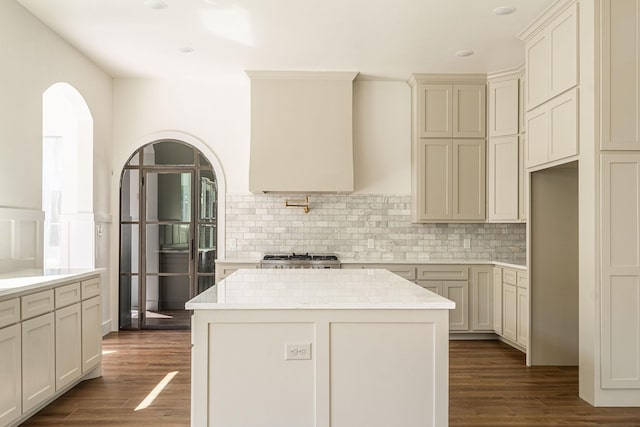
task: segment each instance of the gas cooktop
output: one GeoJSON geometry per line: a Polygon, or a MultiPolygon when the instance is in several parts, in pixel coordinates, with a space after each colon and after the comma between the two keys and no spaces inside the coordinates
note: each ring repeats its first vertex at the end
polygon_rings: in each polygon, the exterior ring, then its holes
{"type": "Polygon", "coordinates": [[[310,253],[300,254],[293,253],[289,254],[268,254],[264,255],[263,260],[268,261],[272,260],[279,261],[337,261],[338,259],[336,255],[332,254],[308,254],[310,253]]]}
{"type": "Polygon", "coordinates": [[[265,254],[261,262],[262,268],[340,268],[340,263],[336,254],[312,254],[306,253],[302,254],[292,253],[290,254],[265,254]]]}

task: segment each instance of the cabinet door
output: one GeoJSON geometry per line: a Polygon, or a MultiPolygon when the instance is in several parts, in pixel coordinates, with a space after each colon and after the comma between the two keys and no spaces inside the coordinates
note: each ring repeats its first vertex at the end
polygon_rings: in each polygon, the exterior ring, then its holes
{"type": "Polygon", "coordinates": [[[0,425],[9,425],[13,421],[20,417],[22,413],[22,382],[21,359],[21,326],[19,324],[0,329],[0,366],[0,425]]]}
{"type": "Polygon", "coordinates": [[[574,89],[554,99],[548,103],[548,111],[547,118],[550,122],[548,126],[550,131],[549,140],[549,148],[548,152],[550,161],[558,160],[578,154],[578,89],[574,89]]]}
{"type": "Polygon", "coordinates": [[[453,212],[452,219],[457,220],[485,220],[485,200],[486,153],[484,140],[453,140],[453,191],[452,195],[453,201],[453,212]]]}
{"type": "Polygon", "coordinates": [[[489,189],[488,194],[489,204],[488,215],[490,221],[517,221],[519,216],[519,150],[518,135],[495,138],[491,138],[489,142],[489,166],[488,170],[489,176],[489,189]]]}
{"type": "Polygon", "coordinates": [[[578,43],[577,20],[577,4],[574,4],[560,15],[549,25],[548,32],[550,55],[550,79],[549,96],[553,97],[577,85],[578,81],[578,43]]]}
{"type": "Polygon", "coordinates": [[[640,150],[640,97],[638,97],[640,78],[640,43],[629,35],[640,33],[640,23],[637,17],[640,12],[638,3],[633,1],[602,0],[601,5],[601,21],[602,25],[601,38],[601,54],[602,134],[602,150],[640,150]]]}
{"type": "Polygon", "coordinates": [[[439,295],[442,295],[443,292],[442,287],[442,281],[432,280],[417,280],[416,283],[420,286],[424,287],[426,289],[439,295]]]}
{"type": "Polygon", "coordinates": [[[528,346],[529,326],[529,303],[528,290],[524,288],[517,288],[517,342],[525,347],[528,346]]]}
{"type": "Polygon", "coordinates": [[[420,138],[440,138],[452,136],[453,116],[453,102],[452,85],[446,84],[425,84],[419,86],[418,113],[419,129],[418,134],[420,138]]]}
{"type": "Polygon", "coordinates": [[[502,306],[503,328],[502,335],[516,342],[517,338],[517,289],[515,285],[507,284],[503,282],[502,287],[502,306]]]}
{"type": "Polygon", "coordinates": [[[502,309],[503,303],[502,298],[503,294],[502,287],[502,268],[495,267],[493,270],[493,328],[496,334],[501,335],[503,334],[502,321],[503,314],[502,313],[502,309]]]}
{"type": "Polygon", "coordinates": [[[486,104],[485,85],[477,84],[472,85],[453,85],[453,138],[484,138],[486,133],[485,131],[486,121],[486,104]]]}
{"type": "Polygon", "coordinates": [[[22,357],[23,379],[22,387],[23,395],[23,412],[28,412],[46,399],[54,394],[55,388],[55,321],[53,312],[22,322],[22,357]]]}
{"type": "Polygon", "coordinates": [[[85,373],[99,364],[101,360],[102,350],[102,335],[101,320],[100,297],[98,296],[82,302],[82,372],[85,373]]]}
{"type": "Polygon", "coordinates": [[[81,344],[81,303],[76,304],[60,309],[55,312],[56,326],[56,333],[55,337],[56,347],[56,391],[60,390],[80,377],[82,373],[81,344]]]}
{"type": "Polygon", "coordinates": [[[528,111],[541,104],[549,98],[550,75],[549,52],[550,52],[549,41],[545,31],[542,32],[530,40],[525,46],[526,88],[526,110],[528,111]]]}
{"type": "Polygon", "coordinates": [[[470,308],[471,326],[471,330],[478,331],[489,331],[493,330],[493,296],[492,277],[493,269],[490,267],[471,267],[471,278],[469,283],[471,298],[470,308]]]}
{"type": "Polygon", "coordinates": [[[526,221],[527,217],[528,201],[528,186],[527,182],[528,174],[524,159],[525,155],[526,137],[524,134],[519,137],[518,172],[518,206],[519,214],[518,216],[521,221],[526,221]]]}
{"type": "Polygon", "coordinates": [[[452,190],[452,140],[437,140],[420,141],[419,159],[420,169],[417,198],[418,202],[418,220],[446,220],[452,218],[452,202],[451,198],[452,190]]]}
{"type": "Polygon", "coordinates": [[[489,82],[489,135],[494,137],[499,136],[514,135],[518,133],[519,103],[519,80],[516,78],[498,82],[489,82]]]}
{"type": "Polygon", "coordinates": [[[453,331],[469,330],[469,318],[468,314],[469,310],[468,305],[468,281],[442,281],[442,288],[443,296],[448,299],[454,301],[456,305],[455,309],[449,311],[449,329],[453,331]]]}
{"type": "Polygon", "coordinates": [[[548,160],[549,133],[547,108],[543,105],[527,113],[526,119],[527,125],[527,167],[534,167],[546,163],[548,160]]]}

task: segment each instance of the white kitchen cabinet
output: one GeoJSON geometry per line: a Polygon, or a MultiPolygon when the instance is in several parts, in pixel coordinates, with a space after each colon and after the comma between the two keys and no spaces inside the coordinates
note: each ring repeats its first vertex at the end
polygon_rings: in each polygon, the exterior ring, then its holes
{"type": "Polygon", "coordinates": [[[345,263],[341,265],[341,269],[384,269],[389,271],[407,280],[412,281],[416,281],[416,265],[408,264],[399,264],[377,263],[345,263]]]}
{"type": "Polygon", "coordinates": [[[453,164],[452,173],[453,179],[452,192],[453,206],[452,219],[456,221],[466,221],[470,220],[483,221],[485,218],[486,196],[485,178],[486,174],[486,152],[485,139],[465,140],[453,139],[453,164]]]}
{"type": "Polygon", "coordinates": [[[24,413],[29,411],[54,394],[55,390],[55,320],[52,312],[22,322],[22,405],[24,413]]]}
{"type": "Polygon", "coordinates": [[[518,164],[519,173],[518,174],[518,210],[519,212],[518,217],[522,222],[527,220],[528,198],[527,169],[525,163],[526,134],[520,134],[518,141],[519,145],[518,164]]]}
{"type": "Polygon", "coordinates": [[[507,338],[517,343],[517,286],[503,282],[502,287],[502,315],[503,319],[502,324],[502,335],[507,338]]]}
{"type": "Polygon", "coordinates": [[[489,111],[488,115],[489,119],[489,137],[495,137],[519,134],[519,79],[516,77],[510,79],[489,82],[489,111]]]}
{"type": "Polygon", "coordinates": [[[253,262],[229,262],[222,260],[216,260],[215,275],[215,279],[216,283],[225,278],[231,274],[239,269],[246,268],[260,268],[260,264],[253,262]]]}
{"type": "Polygon", "coordinates": [[[547,163],[570,158],[578,154],[578,89],[573,89],[527,113],[527,167],[531,168],[543,165],[547,163]]]}
{"type": "Polygon", "coordinates": [[[601,150],[640,150],[640,100],[638,96],[640,79],[640,44],[629,35],[639,34],[640,24],[638,18],[639,6],[636,1],[623,1],[603,0],[601,4],[602,22],[601,35],[601,71],[600,80],[601,84],[602,118],[602,127],[601,150]]]}
{"type": "Polygon", "coordinates": [[[567,5],[566,9],[560,13],[556,17],[539,29],[531,31],[525,39],[525,65],[527,78],[526,83],[526,109],[530,110],[542,104],[578,84],[578,5],[574,2],[567,5]]]}
{"type": "Polygon", "coordinates": [[[72,305],[56,310],[55,315],[55,341],[56,345],[55,349],[56,381],[56,390],[60,390],[80,378],[82,371],[82,353],[81,304],[78,302],[72,305]]]}
{"type": "Polygon", "coordinates": [[[418,134],[420,138],[483,138],[486,133],[485,127],[486,103],[485,84],[421,84],[418,88],[418,134]]]}
{"type": "Polygon", "coordinates": [[[502,313],[502,304],[503,306],[502,297],[502,268],[498,267],[494,267],[493,272],[493,328],[496,334],[501,335],[503,334],[502,321],[503,314],[502,313]]]}
{"type": "Polygon", "coordinates": [[[420,140],[419,147],[419,160],[421,164],[417,187],[417,203],[416,222],[444,221],[482,221],[485,217],[485,184],[486,166],[485,141],[470,139],[466,140],[430,139],[420,140]]]}
{"type": "Polygon", "coordinates": [[[470,271],[469,287],[470,299],[469,311],[470,313],[470,329],[473,331],[493,331],[493,291],[492,280],[493,268],[485,266],[471,266],[470,271]]]}
{"type": "Polygon", "coordinates": [[[442,295],[442,281],[434,280],[418,280],[416,283],[426,289],[439,295],[442,295]]]}
{"type": "Polygon", "coordinates": [[[21,324],[15,324],[1,329],[0,330],[0,367],[0,425],[8,425],[19,418],[22,413],[22,373],[21,366],[22,362],[21,357],[21,324]]]}
{"type": "Polygon", "coordinates": [[[488,215],[489,221],[501,222],[519,220],[520,183],[519,146],[519,139],[517,135],[509,136],[490,138],[489,143],[488,180],[489,189],[488,194],[488,215]]]}
{"type": "Polygon", "coordinates": [[[527,348],[529,339],[529,295],[527,279],[527,273],[518,271],[517,276],[518,280],[517,289],[517,342],[527,348]]]}
{"type": "Polygon", "coordinates": [[[86,373],[100,364],[101,360],[102,352],[101,313],[100,304],[100,297],[98,296],[81,302],[82,318],[82,374],[86,373]]]}
{"type": "Polygon", "coordinates": [[[455,309],[449,311],[449,329],[453,331],[465,331],[469,329],[469,306],[468,289],[469,285],[468,281],[442,281],[442,296],[456,303],[455,309]]]}

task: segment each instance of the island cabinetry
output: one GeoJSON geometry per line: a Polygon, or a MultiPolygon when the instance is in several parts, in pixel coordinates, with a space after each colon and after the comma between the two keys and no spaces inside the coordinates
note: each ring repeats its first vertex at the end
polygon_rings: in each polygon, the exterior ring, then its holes
{"type": "Polygon", "coordinates": [[[469,222],[481,222],[485,220],[486,200],[485,194],[486,158],[486,75],[421,75],[415,74],[409,82],[413,88],[412,177],[412,221],[417,223],[454,221],[469,222]]]}
{"type": "Polygon", "coordinates": [[[417,284],[438,294],[456,303],[455,309],[449,311],[449,327],[451,331],[469,331],[469,267],[461,265],[420,265],[417,269],[417,284]]]}
{"type": "Polygon", "coordinates": [[[21,343],[21,326],[18,322],[20,321],[20,302],[18,297],[7,301],[0,302],[0,359],[3,363],[0,363],[0,425],[7,425],[19,418],[22,412],[22,396],[21,343]]]}
{"type": "Polygon", "coordinates": [[[313,427],[318,426],[350,427],[358,425],[376,427],[399,425],[410,427],[438,427],[448,425],[448,310],[453,304],[387,271],[377,269],[364,271],[356,269],[302,270],[257,269],[240,271],[187,303],[186,308],[194,310],[192,360],[192,404],[191,425],[216,427],[279,426],[313,427]]]}

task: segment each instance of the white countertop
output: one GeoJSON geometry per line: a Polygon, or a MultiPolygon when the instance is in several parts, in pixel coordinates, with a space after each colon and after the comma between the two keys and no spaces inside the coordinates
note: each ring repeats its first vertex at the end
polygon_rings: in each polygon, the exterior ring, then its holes
{"type": "Polygon", "coordinates": [[[379,269],[347,270],[333,269],[249,269],[237,271],[211,288],[187,302],[185,307],[190,310],[209,309],[454,309],[455,303],[385,270],[379,269]]]}
{"type": "MultiPolygon", "coordinates": [[[[492,265],[502,267],[521,269],[527,269],[525,260],[513,262],[508,262],[488,260],[466,259],[449,259],[409,260],[394,261],[374,260],[365,260],[343,259],[338,258],[341,264],[367,264],[410,265],[492,265]]],[[[216,263],[245,264],[260,264],[260,259],[248,259],[217,259],[216,263]]]]}
{"type": "Polygon", "coordinates": [[[104,269],[32,269],[0,274],[0,297],[17,296],[23,292],[36,290],[41,288],[43,289],[64,282],[83,279],[104,271],[104,269]]]}

